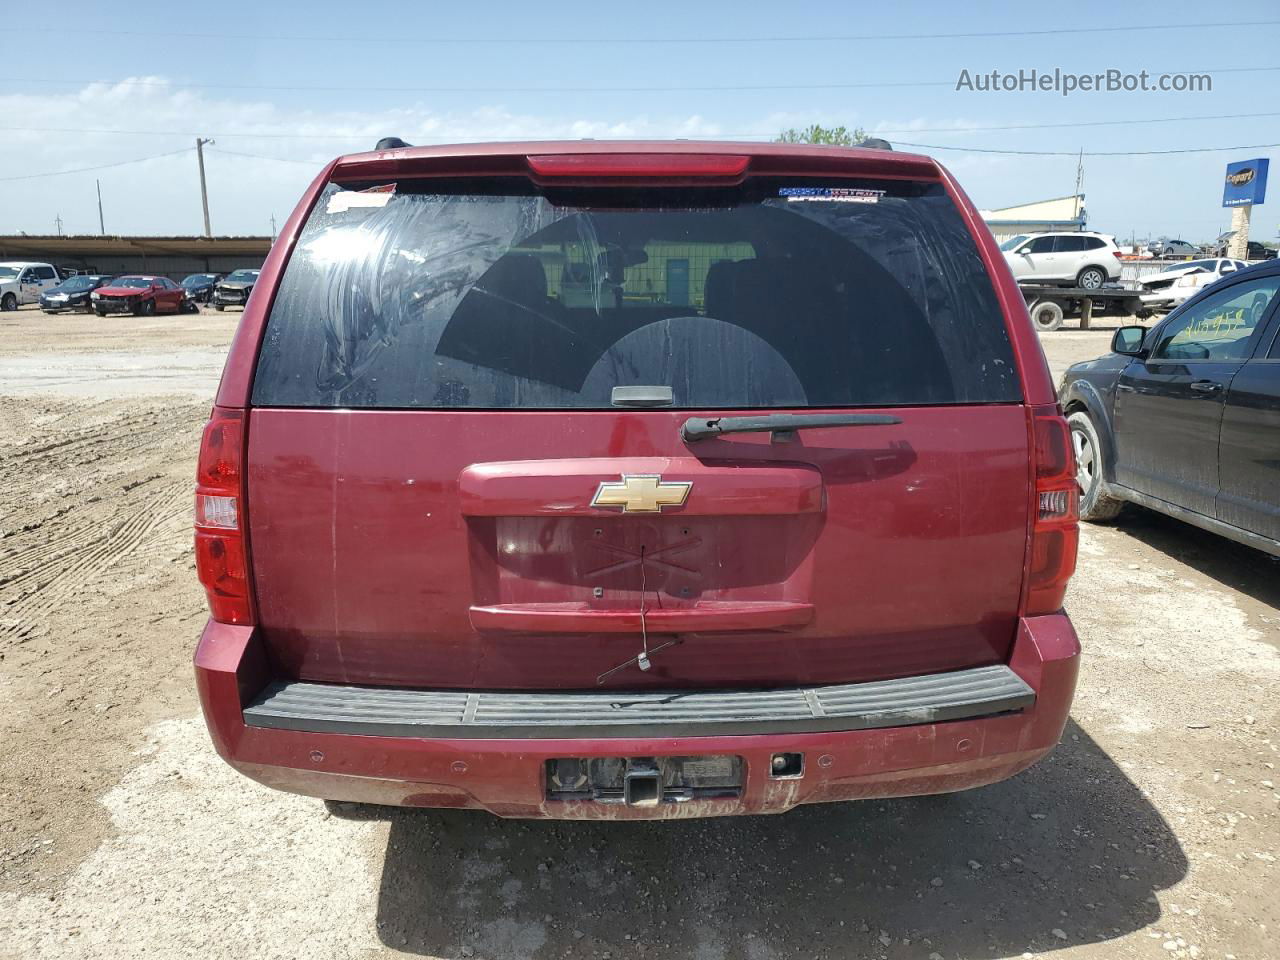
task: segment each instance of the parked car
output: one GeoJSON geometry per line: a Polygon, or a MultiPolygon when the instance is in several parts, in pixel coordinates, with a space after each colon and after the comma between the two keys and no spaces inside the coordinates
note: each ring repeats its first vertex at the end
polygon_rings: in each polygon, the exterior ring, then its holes
{"type": "Polygon", "coordinates": [[[199,303],[209,303],[212,299],[215,285],[221,278],[221,274],[211,273],[199,273],[189,275],[182,280],[181,284],[187,294],[189,300],[199,303]]]}
{"type": "Polygon", "coordinates": [[[1000,245],[1006,260],[1019,283],[1034,283],[1096,289],[1108,282],[1118,280],[1121,273],[1121,254],[1114,237],[1097,233],[1059,232],[1015,236],[1000,245]]]}
{"type": "Polygon", "coordinates": [[[16,309],[21,305],[38,302],[41,295],[59,284],[62,280],[53,266],[47,263],[19,261],[0,262],[0,310],[8,311],[16,309]]]}
{"type": "Polygon", "coordinates": [[[1205,287],[1230,274],[1248,266],[1248,262],[1223,258],[1209,258],[1181,263],[1176,267],[1142,277],[1136,283],[1143,292],[1141,298],[1143,304],[1154,310],[1168,310],[1184,302],[1205,287]]]}
{"type": "Polygon", "coordinates": [[[116,278],[111,283],[92,292],[90,296],[95,312],[100,316],[124,313],[144,316],[158,313],[181,312],[186,309],[186,297],[183,288],[167,277],[148,275],[129,275],[116,278]]]}
{"type": "Polygon", "coordinates": [[[1154,327],[1121,327],[1114,336],[1110,355],[1068,368],[1059,393],[1069,418],[1082,492],[1081,517],[1095,521],[1113,520],[1126,503],[1137,503],[1280,557],[1280,326],[1277,316],[1280,264],[1274,261],[1238,271],[1196,295],[1154,327]]]}
{"type": "MultiPolygon", "coordinates": [[[[1277,250],[1256,241],[1248,241],[1246,245],[1246,260],[1251,261],[1261,261],[1277,258],[1277,250]]],[[[1213,246],[1210,255],[1216,257],[1227,257],[1230,253],[1231,240],[1234,235],[1234,231],[1228,231],[1220,236],[1213,246]]]]}
{"type": "Polygon", "coordinates": [[[300,201],[292,230],[274,246],[236,334],[198,457],[196,563],[211,613],[196,654],[197,687],[216,749],[238,770],[273,787],[337,800],[486,809],[507,817],[654,818],[781,811],[800,803],[951,791],[1000,780],[1033,764],[1058,742],[1074,691],[1080,646],[1061,602],[1076,559],[1076,487],[1066,424],[1015,283],[977,211],[935,160],[885,151],[771,144],[569,142],[396,150],[396,185],[385,184],[385,152],[341,157],[300,201]]]}
{"type": "Polygon", "coordinates": [[[246,304],[260,273],[258,269],[237,269],[215,284],[212,300],[216,311],[223,311],[228,305],[241,306],[246,304]]]}
{"type": "Polygon", "coordinates": [[[1198,255],[1198,248],[1191,243],[1178,239],[1159,241],[1152,246],[1151,251],[1157,259],[1173,260],[1189,259],[1198,255]]]}
{"type": "Polygon", "coordinates": [[[52,314],[77,311],[91,312],[92,308],[91,294],[111,282],[113,278],[109,275],[87,274],[77,274],[63,281],[40,296],[39,304],[43,312],[52,314]]]}

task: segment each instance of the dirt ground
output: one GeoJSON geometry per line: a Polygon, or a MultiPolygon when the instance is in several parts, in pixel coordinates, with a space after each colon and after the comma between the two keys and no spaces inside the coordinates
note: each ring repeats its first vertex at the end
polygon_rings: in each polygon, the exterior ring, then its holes
{"type": "MultiPolygon", "coordinates": [[[[237,314],[143,319],[49,318],[27,309],[0,315],[0,957],[379,957],[402,953],[451,958],[770,958],[1279,957],[1280,795],[1275,788],[1280,667],[1280,564],[1258,553],[1136,509],[1112,527],[1086,527],[1068,605],[1086,648],[1078,696],[1062,745],[1046,761],[1010,782],[950,797],[812,807],[778,817],[657,823],[517,823],[469,812],[388,811],[333,805],[272,792],[237,776],[215,757],[198,715],[189,660],[205,609],[193,570],[189,526],[194,453],[237,314]]],[[[1063,330],[1043,338],[1056,377],[1069,362],[1103,352],[1110,333],[1063,330]]]]}

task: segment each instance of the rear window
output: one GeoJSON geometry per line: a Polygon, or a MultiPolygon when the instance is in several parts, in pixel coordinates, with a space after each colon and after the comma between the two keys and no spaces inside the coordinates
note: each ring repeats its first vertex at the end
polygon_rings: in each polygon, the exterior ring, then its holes
{"type": "Polygon", "coordinates": [[[992,286],[959,212],[940,185],[908,182],[752,180],[736,188],[538,188],[525,180],[420,181],[326,187],[299,237],[273,303],[254,381],[253,403],[263,407],[609,409],[614,386],[670,386],[676,408],[795,408],[1014,402],[1020,397],[1010,344],[992,286]]]}

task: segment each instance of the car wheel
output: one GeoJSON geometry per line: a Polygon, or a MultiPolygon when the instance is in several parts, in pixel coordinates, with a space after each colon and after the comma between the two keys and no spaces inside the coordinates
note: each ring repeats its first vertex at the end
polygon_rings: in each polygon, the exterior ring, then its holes
{"type": "Polygon", "coordinates": [[[101,318],[105,318],[106,314],[104,310],[95,308],[94,312],[101,318]]]}
{"type": "Polygon", "coordinates": [[[1104,270],[1099,267],[1087,267],[1078,274],[1077,279],[1077,286],[1086,289],[1099,289],[1106,281],[1106,275],[1104,270]]]}
{"type": "Polygon", "coordinates": [[[0,310],[7,311],[11,311],[17,309],[17,301],[16,297],[12,292],[4,295],[0,302],[0,310]]]}
{"type": "Polygon", "coordinates": [[[136,313],[141,316],[151,316],[155,314],[156,308],[155,300],[145,300],[140,303],[136,313]]]}
{"type": "Polygon", "coordinates": [[[214,309],[219,312],[224,312],[224,304],[215,304],[214,309]]]}
{"type": "Polygon", "coordinates": [[[1032,321],[1037,331],[1046,332],[1057,330],[1061,327],[1064,316],[1064,310],[1059,302],[1052,300],[1042,300],[1034,303],[1030,311],[1032,321]]]}
{"type": "Polygon", "coordinates": [[[1076,464],[1076,475],[1081,491],[1079,515],[1082,520],[1100,522],[1114,519],[1123,508],[1125,502],[1107,494],[1104,472],[1103,449],[1096,428],[1087,412],[1077,411],[1069,415],[1068,421],[1076,464]]]}

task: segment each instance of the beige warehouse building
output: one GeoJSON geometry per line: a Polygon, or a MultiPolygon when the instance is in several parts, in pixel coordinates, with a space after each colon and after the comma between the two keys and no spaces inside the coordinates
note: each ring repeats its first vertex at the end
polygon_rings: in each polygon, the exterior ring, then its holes
{"type": "Polygon", "coordinates": [[[1055,231],[1079,231],[1085,229],[1086,221],[1085,194],[1081,193],[1003,208],[979,211],[981,215],[997,240],[1002,241],[1019,234],[1055,231]]]}

